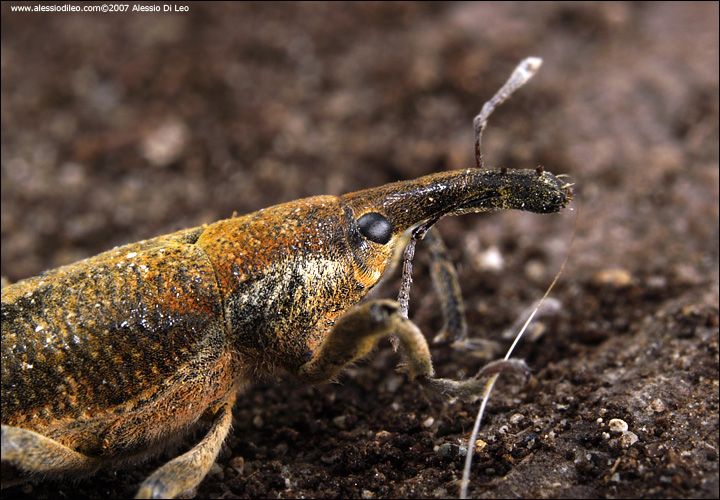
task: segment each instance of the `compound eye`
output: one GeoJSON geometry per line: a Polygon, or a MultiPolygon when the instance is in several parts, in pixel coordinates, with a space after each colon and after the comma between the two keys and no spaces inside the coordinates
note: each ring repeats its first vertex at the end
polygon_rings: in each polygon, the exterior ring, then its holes
{"type": "Polygon", "coordinates": [[[359,232],[366,238],[378,244],[384,244],[391,240],[392,232],[392,226],[389,220],[379,213],[370,212],[363,215],[357,221],[359,232]]]}

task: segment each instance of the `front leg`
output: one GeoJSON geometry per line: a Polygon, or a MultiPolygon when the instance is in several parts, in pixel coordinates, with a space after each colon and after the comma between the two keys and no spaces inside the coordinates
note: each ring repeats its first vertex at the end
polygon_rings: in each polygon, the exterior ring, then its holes
{"type": "Polygon", "coordinates": [[[383,299],[372,301],[353,307],[340,317],[320,346],[312,355],[309,361],[300,366],[297,375],[302,381],[309,383],[323,383],[334,379],[342,368],[369,353],[380,338],[394,336],[399,340],[408,362],[404,367],[407,371],[410,378],[418,377],[421,384],[446,398],[459,398],[466,401],[473,401],[482,395],[484,384],[479,379],[502,372],[517,373],[528,376],[529,370],[526,364],[519,360],[502,360],[488,364],[474,377],[461,381],[433,378],[434,372],[427,342],[419,328],[410,320],[401,314],[399,304],[395,301],[383,299]]]}
{"type": "Polygon", "coordinates": [[[332,380],[342,368],[369,353],[380,338],[392,335],[398,338],[408,361],[406,368],[410,377],[420,376],[431,377],[434,373],[428,345],[422,333],[414,323],[400,314],[398,302],[382,299],[372,301],[353,307],[340,317],[320,346],[312,355],[309,361],[299,367],[297,376],[306,383],[320,383],[332,380]]]}

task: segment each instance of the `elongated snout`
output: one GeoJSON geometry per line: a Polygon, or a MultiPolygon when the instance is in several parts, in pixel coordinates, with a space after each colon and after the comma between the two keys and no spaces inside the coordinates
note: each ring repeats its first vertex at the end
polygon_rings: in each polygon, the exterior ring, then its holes
{"type": "Polygon", "coordinates": [[[462,171],[453,171],[437,173],[409,181],[404,181],[347,194],[342,197],[354,211],[357,219],[368,213],[381,214],[389,221],[394,239],[410,228],[426,221],[439,219],[444,216],[507,209],[514,209],[540,213],[557,213],[572,200],[573,194],[569,185],[550,173],[542,170],[503,170],[469,169],[462,171]]]}

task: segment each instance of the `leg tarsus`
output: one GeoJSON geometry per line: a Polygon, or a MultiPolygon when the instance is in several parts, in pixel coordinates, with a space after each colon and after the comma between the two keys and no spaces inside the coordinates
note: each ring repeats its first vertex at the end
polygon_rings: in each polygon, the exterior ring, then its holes
{"type": "Polygon", "coordinates": [[[525,361],[517,359],[506,359],[490,362],[477,373],[473,378],[461,381],[457,381],[449,379],[431,378],[421,378],[420,381],[423,386],[427,387],[441,395],[448,398],[456,398],[466,402],[474,402],[482,396],[486,383],[481,379],[500,373],[511,373],[518,374],[524,377],[526,382],[531,373],[529,368],[525,361]]]}
{"type": "Polygon", "coordinates": [[[478,338],[468,338],[455,342],[449,345],[455,350],[465,352],[472,356],[486,360],[492,358],[496,353],[500,351],[501,343],[495,340],[478,338]]]}

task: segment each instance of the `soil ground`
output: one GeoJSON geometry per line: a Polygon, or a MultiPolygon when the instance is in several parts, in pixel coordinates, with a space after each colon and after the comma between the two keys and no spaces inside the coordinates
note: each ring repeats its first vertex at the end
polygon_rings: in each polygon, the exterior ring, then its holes
{"type": "MultiPolygon", "coordinates": [[[[552,216],[510,212],[445,219],[438,224],[460,273],[472,336],[494,340],[492,358],[501,357],[510,342],[501,335],[544,292],[567,253],[577,219],[577,234],[568,265],[552,294],[559,307],[539,320],[535,336],[522,342],[517,352],[535,371],[527,386],[512,377],[502,378],[488,408],[472,470],[471,497],[718,497],[718,3],[430,3],[190,4],[188,13],[17,13],[2,2],[2,276],[15,281],[123,244],[311,195],[338,194],[440,171],[474,166],[471,120],[523,56],[544,57],[541,73],[493,115],[483,143],[488,165],[531,169],[539,164],[577,184],[574,208],[552,216]],[[627,432],[618,431],[612,419],[624,420],[627,432]]],[[[385,342],[375,354],[344,373],[339,384],[312,387],[287,379],[258,383],[238,399],[232,433],[209,477],[199,486],[198,497],[375,498],[457,496],[466,443],[478,405],[442,402],[394,371],[398,359],[385,342]]],[[[3,491],[3,498],[123,498],[133,495],[139,483],[171,454],[125,471],[106,471],[76,484],[28,484],[3,491]]],[[[409,313],[430,338],[442,323],[420,244],[409,313]]],[[[447,377],[471,376],[488,358],[434,346],[433,355],[438,373],[447,377]]],[[[384,288],[388,298],[396,294],[397,281],[384,288]]]]}

